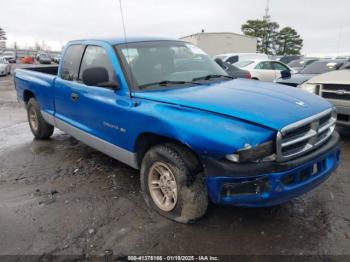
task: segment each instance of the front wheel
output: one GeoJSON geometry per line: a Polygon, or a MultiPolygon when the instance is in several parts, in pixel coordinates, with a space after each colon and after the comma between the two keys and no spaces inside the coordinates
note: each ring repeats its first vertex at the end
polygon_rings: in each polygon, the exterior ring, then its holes
{"type": "Polygon", "coordinates": [[[142,162],[141,169],[141,185],[144,198],[148,206],[155,210],[160,214],[172,220],[183,223],[189,223],[199,218],[204,215],[207,209],[208,201],[207,188],[200,171],[201,169],[195,156],[187,149],[180,145],[172,144],[157,145],[147,152],[142,162]]]}
{"type": "Polygon", "coordinates": [[[54,130],[54,126],[51,125],[46,122],[42,116],[38,102],[33,98],[30,98],[27,104],[27,115],[30,128],[35,138],[40,139],[46,139],[50,137],[53,134],[54,130]]]}

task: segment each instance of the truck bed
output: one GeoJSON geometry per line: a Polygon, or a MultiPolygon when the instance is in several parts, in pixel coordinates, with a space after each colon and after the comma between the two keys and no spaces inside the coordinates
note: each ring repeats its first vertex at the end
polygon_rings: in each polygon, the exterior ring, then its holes
{"type": "Polygon", "coordinates": [[[41,110],[47,113],[52,115],[54,112],[54,95],[53,97],[55,81],[57,76],[58,70],[58,66],[42,66],[40,67],[29,67],[21,69],[16,69],[14,75],[15,85],[17,92],[17,97],[19,101],[27,102],[30,96],[35,96],[41,106],[41,110]]]}
{"type": "Polygon", "coordinates": [[[27,70],[43,73],[47,74],[54,75],[56,76],[58,72],[58,66],[39,66],[37,67],[29,67],[21,69],[23,70],[27,70]]]}

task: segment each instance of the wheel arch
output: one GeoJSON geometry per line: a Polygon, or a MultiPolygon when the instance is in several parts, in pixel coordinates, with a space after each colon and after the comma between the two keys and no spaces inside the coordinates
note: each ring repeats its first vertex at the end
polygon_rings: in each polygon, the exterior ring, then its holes
{"type": "Polygon", "coordinates": [[[180,153],[193,155],[201,166],[202,166],[200,159],[195,151],[188,145],[178,140],[151,132],[147,132],[139,135],[135,143],[135,151],[137,155],[137,162],[139,167],[141,166],[142,160],[147,151],[151,148],[158,145],[163,144],[174,145],[179,146],[177,150],[181,151],[180,153]]]}
{"type": "Polygon", "coordinates": [[[30,98],[36,98],[34,93],[31,91],[27,89],[25,91],[24,89],[23,96],[23,100],[25,103],[26,104],[27,104],[30,98]]]}

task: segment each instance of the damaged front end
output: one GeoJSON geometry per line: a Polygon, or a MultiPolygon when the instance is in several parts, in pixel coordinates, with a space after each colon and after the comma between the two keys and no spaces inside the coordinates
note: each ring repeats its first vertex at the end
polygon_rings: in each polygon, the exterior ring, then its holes
{"type": "MultiPolygon", "coordinates": [[[[327,179],[332,172],[339,166],[340,156],[339,136],[335,131],[329,141],[324,145],[311,153],[305,155],[292,160],[283,162],[271,161],[239,162],[233,161],[226,158],[219,160],[205,157],[201,158],[204,165],[204,172],[210,198],[214,203],[232,205],[252,207],[271,206],[280,204],[311,190],[327,179]]],[[[254,152],[260,152],[259,150],[254,152]]]]}

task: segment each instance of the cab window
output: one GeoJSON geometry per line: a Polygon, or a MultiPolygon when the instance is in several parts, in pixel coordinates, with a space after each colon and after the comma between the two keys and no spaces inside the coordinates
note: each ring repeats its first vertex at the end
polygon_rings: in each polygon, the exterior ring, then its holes
{"type": "MultiPolygon", "coordinates": [[[[99,76],[95,76],[99,79],[89,79],[92,80],[97,80],[89,83],[101,84],[99,82],[116,82],[116,75],[112,64],[105,49],[99,46],[89,45],[86,49],[84,53],[81,65],[79,76],[79,80],[84,81],[84,72],[90,69],[90,73],[94,74],[95,72],[99,74],[99,76]],[[100,75],[103,74],[103,77],[100,75]]],[[[84,84],[92,85],[88,83],[84,84]]],[[[90,78],[94,76],[89,76],[90,78]]]]}
{"type": "Polygon", "coordinates": [[[70,81],[74,81],[78,79],[79,66],[80,64],[83,51],[84,50],[82,45],[72,45],[67,48],[65,55],[62,62],[61,75],[60,75],[62,79],[70,81]]]}

